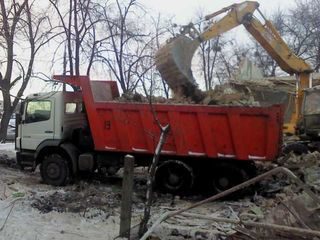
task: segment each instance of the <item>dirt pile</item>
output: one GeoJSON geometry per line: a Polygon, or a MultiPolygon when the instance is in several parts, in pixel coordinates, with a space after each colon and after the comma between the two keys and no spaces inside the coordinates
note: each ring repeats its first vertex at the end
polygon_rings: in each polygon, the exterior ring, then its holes
{"type": "MultiPolygon", "coordinates": [[[[119,209],[121,201],[121,191],[115,186],[113,187],[107,186],[98,182],[90,183],[83,181],[73,185],[64,187],[63,189],[46,191],[44,192],[35,192],[30,196],[31,206],[36,209],[37,209],[42,213],[56,212],[63,213],[79,213],[82,217],[91,218],[96,216],[111,216],[116,214],[119,209]]],[[[133,197],[133,207],[136,209],[141,209],[143,203],[136,192],[133,197]]]]}
{"type": "Polygon", "coordinates": [[[16,158],[14,157],[10,157],[9,155],[5,154],[1,154],[0,157],[0,165],[2,165],[12,168],[19,168],[18,163],[17,165],[16,158]]]}
{"type": "Polygon", "coordinates": [[[113,214],[113,209],[119,206],[120,196],[114,193],[111,189],[105,188],[101,189],[98,187],[94,187],[87,184],[82,184],[76,186],[72,189],[65,191],[66,190],[51,191],[43,193],[37,193],[32,197],[32,201],[31,206],[37,209],[42,213],[48,213],[52,211],[61,212],[65,212],[80,213],[84,216],[86,216],[89,210],[94,209],[98,210],[98,212],[104,213],[108,212],[109,214],[113,214]]]}
{"type": "MultiPolygon", "coordinates": [[[[159,96],[151,96],[151,103],[156,104],[195,104],[195,102],[188,98],[183,97],[169,98],[169,99],[159,96]]],[[[148,97],[143,96],[142,94],[136,93],[124,93],[126,94],[121,94],[123,95],[115,100],[119,102],[136,103],[150,103],[150,98],[148,97]]]]}
{"type": "Polygon", "coordinates": [[[207,105],[223,105],[242,106],[259,106],[259,103],[255,101],[252,95],[241,91],[238,91],[230,86],[222,85],[217,85],[214,90],[209,91],[205,92],[205,96],[203,100],[202,99],[202,104],[207,105]]]}
{"type": "MultiPolygon", "coordinates": [[[[202,92],[200,100],[196,102],[192,99],[181,95],[175,95],[173,98],[167,99],[163,97],[157,97],[151,96],[151,103],[170,104],[189,104],[212,105],[216,105],[239,106],[260,106],[259,102],[255,101],[253,96],[249,90],[243,91],[236,90],[236,89],[229,85],[217,85],[213,90],[202,92]]],[[[150,99],[138,93],[125,93],[115,101],[124,102],[128,102],[149,103],[150,99]]]]}

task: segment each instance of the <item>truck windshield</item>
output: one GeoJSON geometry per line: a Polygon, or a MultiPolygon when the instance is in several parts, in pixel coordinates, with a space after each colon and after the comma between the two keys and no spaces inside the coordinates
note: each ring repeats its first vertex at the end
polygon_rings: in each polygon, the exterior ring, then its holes
{"type": "Polygon", "coordinates": [[[320,114],[320,96],[319,91],[311,91],[313,92],[306,93],[306,98],[304,108],[304,114],[310,115],[315,114],[320,114]]]}
{"type": "Polygon", "coordinates": [[[25,119],[26,123],[30,123],[34,122],[45,121],[50,119],[51,106],[51,102],[46,100],[45,101],[39,100],[34,100],[36,101],[32,101],[28,102],[26,114],[26,118],[25,119]]]}

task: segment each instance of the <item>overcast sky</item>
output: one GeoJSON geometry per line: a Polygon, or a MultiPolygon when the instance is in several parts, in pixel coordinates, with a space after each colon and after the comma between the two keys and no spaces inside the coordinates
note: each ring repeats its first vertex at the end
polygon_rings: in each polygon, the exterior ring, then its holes
{"type": "MultiPolygon", "coordinates": [[[[209,13],[217,11],[224,7],[228,6],[234,3],[239,3],[244,1],[242,0],[139,0],[142,4],[146,6],[156,12],[167,15],[172,16],[176,19],[177,23],[182,24],[188,22],[194,16],[198,9],[204,9],[209,13]]],[[[294,6],[295,0],[257,0],[260,4],[260,10],[264,13],[269,14],[273,11],[279,9],[285,9],[289,7],[294,6]]]]}

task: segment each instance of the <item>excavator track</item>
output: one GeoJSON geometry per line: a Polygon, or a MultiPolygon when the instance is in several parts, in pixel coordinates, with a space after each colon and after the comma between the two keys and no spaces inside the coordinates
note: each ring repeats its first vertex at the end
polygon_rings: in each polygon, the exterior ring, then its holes
{"type": "Polygon", "coordinates": [[[198,40],[193,40],[183,35],[179,35],[179,36],[172,39],[165,45],[161,48],[160,48],[156,54],[155,61],[156,66],[162,77],[173,91],[176,97],[178,95],[182,96],[189,97],[194,101],[197,102],[201,101],[202,97],[201,91],[198,88],[195,80],[192,73],[191,66],[192,59],[194,54],[200,43],[198,40]]]}

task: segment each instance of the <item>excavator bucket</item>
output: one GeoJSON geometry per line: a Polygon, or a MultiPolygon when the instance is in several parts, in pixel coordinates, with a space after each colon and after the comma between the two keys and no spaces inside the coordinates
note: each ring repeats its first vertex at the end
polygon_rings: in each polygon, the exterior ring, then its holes
{"type": "Polygon", "coordinates": [[[175,95],[181,95],[186,97],[190,97],[193,101],[197,102],[201,101],[202,97],[201,91],[198,88],[195,80],[192,73],[191,66],[192,59],[194,54],[200,43],[197,39],[194,40],[184,35],[180,35],[173,39],[161,48],[160,48],[156,54],[155,61],[156,66],[162,77],[173,91],[175,95]]]}

